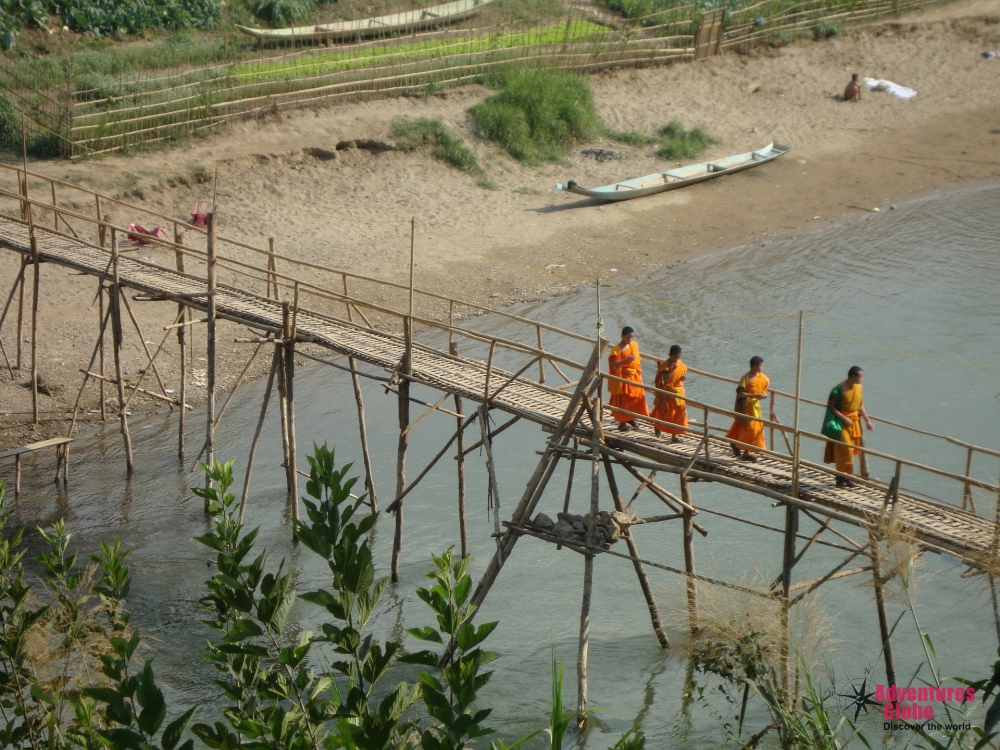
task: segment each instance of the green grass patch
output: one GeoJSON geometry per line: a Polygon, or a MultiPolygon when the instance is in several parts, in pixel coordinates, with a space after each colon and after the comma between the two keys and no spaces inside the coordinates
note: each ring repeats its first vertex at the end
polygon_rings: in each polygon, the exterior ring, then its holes
{"type": "Polygon", "coordinates": [[[499,92],[469,110],[476,120],[478,136],[499,145],[518,161],[531,164],[562,158],[575,142],[591,140],[600,131],[591,86],[584,76],[545,68],[512,68],[498,71],[488,78],[487,84],[499,92]]]}
{"type": "Polygon", "coordinates": [[[605,131],[605,136],[616,142],[631,146],[639,147],[656,144],[660,142],[659,138],[645,135],[633,130],[628,131],[605,131]]]}
{"type": "Polygon", "coordinates": [[[494,185],[485,175],[474,153],[467,147],[462,139],[452,134],[444,124],[438,120],[423,118],[413,121],[396,120],[391,131],[398,149],[405,151],[413,151],[430,146],[433,157],[461,171],[478,178],[476,184],[487,189],[494,189],[494,185]]]}
{"type": "Polygon", "coordinates": [[[716,142],[704,129],[697,127],[687,131],[680,121],[675,119],[659,130],[660,145],[656,152],[656,156],[666,160],[689,159],[695,157],[710,145],[716,142]]]}

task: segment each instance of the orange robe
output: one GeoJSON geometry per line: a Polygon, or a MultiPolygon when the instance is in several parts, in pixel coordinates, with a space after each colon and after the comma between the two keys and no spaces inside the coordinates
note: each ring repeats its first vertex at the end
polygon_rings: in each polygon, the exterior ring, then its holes
{"type": "MultiPolygon", "coordinates": [[[[859,411],[863,402],[863,388],[861,384],[857,384],[846,390],[842,389],[838,410],[851,420],[840,433],[840,442],[856,445],[862,436],[859,411]]],[[[825,450],[824,463],[834,463],[837,471],[848,474],[854,474],[854,455],[860,454],[858,450],[827,442],[825,450]]]]}
{"type": "Polygon", "coordinates": [[[639,385],[633,385],[614,380],[607,380],[610,397],[609,405],[613,408],[612,414],[617,421],[622,423],[634,420],[634,416],[614,410],[614,406],[637,414],[648,416],[649,412],[644,389],[640,386],[643,383],[638,343],[631,342],[624,350],[618,345],[613,346],[609,358],[609,373],[639,385]],[[635,354],[636,359],[627,365],[617,367],[616,362],[635,354]]]}
{"type": "MultiPolygon", "coordinates": [[[[746,414],[747,418],[736,418],[732,426],[726,435],[728,439],[765,448],[764,426],[761,420],[760,399],[743,398],[739,396],[736,411],[746,414]]],[[[762,373],[758,373],[754,378],[750,379],[746,375],[740,380],[739,387],[747,394],[762,394],[766,392],[770,382],[768,377],[762,373]]],[[[742,446],[735,446],[743,450],[749,450],[742,446]]]]}
{"type": "MultiPolygon", "coordinates": [[[[665,394],[657,393],[654,399],[654,407],[651,417],[686,427],[688,423],[685,400],[673,398],[665,394]]],[[[655,387],[683,396],[685,392],[683,379],[688,369],[682,360],[678,360],[673,370],[667,371],[665,362],[659,365],[655,381],[655,387]]],[[[653,424],[657,431],[673,434],[683,434],[687,431],[679,427],[671,427],[653,424]]]]}

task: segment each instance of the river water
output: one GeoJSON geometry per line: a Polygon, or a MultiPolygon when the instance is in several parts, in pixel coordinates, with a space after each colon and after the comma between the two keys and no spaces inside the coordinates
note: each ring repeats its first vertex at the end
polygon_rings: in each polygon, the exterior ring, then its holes
{"type": "MultiPolygon", "coordinates": [[[[849,338],[810,320],[805,326],[803,395],[820,400],[853,363],[865,367],[866,407],[874,414],[997,449],[998,417],[1000,242],[1000,187],[985,187],[926,198],[842,226],[787,240],[712,254],[627,286],[602,289],[602,314],[608,333],[632,324],[647,355],[679,342],[689,365],[738,378],[752,354],[762,355],[774,388],[794,391],[797,312],[853,335],[849,338]]],[[[200,704],[198,720],[213,721],[212,668],[197,657],[208,635],[198,603],[212,556],[191,539],[207,529],[200,501],[187,488],[201,480],[175,459],[176,417],[161,414],[132,423],[137,472],[126,481],[121,442],[114,425],[76,443],[68,494],[48,484],[49,463],[26,462],[23,499],[16,520],[33,527],[64,517],[84,550],[117,536],[133,548],[132,620],[156,641],[156,665],[174,707],[200,704]]],[[[701,677],[707,699],[682,712],[686,663],[680,654],[659,649],[631,564],[605,555],[596,561],[591,626],[590,701],[600,709],[594,729],[574,741],[579,747],[606,748],[639,719],[652,747],[712,748],[723,743],[721,720],[733,711],[713,690],[718,681],[701,677]]],[[[583,563],[578,555],[529,538],[520,541],[479,617],[501,621],[489,645],[502,655],[483,699],[496,708],[490,720],[507,742],[543,724],[549,700],[551,650],[565,662],[565,701],[575,703],[575,662],[583,563]]],[[[962,579],[954,560],[927,554],[920,565],[925,575],[915,595],[921,625],[932,637],[944,676],[982,678],[998,647],[992,607],[981,579],[962,579]]],[[[374,628],[380,636],[402,637],[403,629],[432,622],[414,591],[431,567],[430,554],[458,544],[453,462],[444,459],[407,499],[400,585],[388,589],[374,628]]],[[[875,607],[865,574],[824,585],[813,606],[833,621],[820,676],[843,682],[871,673],[883,682],[875,607]]],[[[277,418],[272,408],[255,468],[248,525],[262,527],[258,544],[269,548],[272,563],[287,557],[300,591],[324,584],[325,564],[290,542],[277,418]]],[[[300,455],[314,440],[336,446],[338,459],[361,465],[352,388],[346,374],[317,365],[299,368],[296,385],[300,455]]],[[[699,573],[735,580],[756,569],[767,581],[780,571],[782,535],[702,513],[709,537],[695,536],[699,573]]],[[[507,517],[537,461],[544,437],[536,427],[518,424],[495,440],[503,517],[507,517]]],[[[382,506],[388,503],[394,482],[396,402],[365,381],[371,445],[382,506]]],[[[236,457],[238,487],[264,386],[255,382],[238,393],[218,433],[219,456],[236,457]]],[[[493,549],[483,460],[477,453],[468,456],[468,515],[473,577],[479,576],[493,549]]],[[[879,425],[868,445],[962,473],[966,455],[959,447],[879,425]]],[[[780,527],[784,512],[763,498],[718,486],[695,484],[695,504],[780,527]]],[[[592,333],[597,310],[592,288],[516,311],[580,333],[592,333]]],[[[644,558],[683,568],[679,521],[637,528],[636,539],[644,558]]],[[[408,459],[414,477],[456,428],[453,417],[433,415],[414,430],[408,459]]],[[[911,615],[905,614],[893,642],[899,679],[907,681],[925,658],[911,615]]],[[[682,591],[674,574],[650,569],[653,590],[670,619],[672,640],[683,638],[682,591]]],[[[902,485],[960,504],[961,486],[906,469],[902,485]]],[[[794,571],[797,581],[821,575],[844,557],[838,550],[815,546],[794,571]]],[[[732,401],[732,386],[692,375],[688,394],[724,406],[732,401]]],[[[387,575],[393,520],[384,517],[375,528],[377,562],[387,575]]],[[[553,515],[561,504],[567,474],[559,468],[540,507],[553,515]]],[[[298,603],[292,617],[294,628],[318,629],[313,605],[298,603]]],[[[587,469],[577,472],[573,507],[584,513],[589,478],[587,469]]],[[[979,456],[972,474],[996,481],[1000,462],[979,456]]],[[[522,337],[505,320],[475,320],[478,329],[522,337]]],[[[188,446],[198,445],[204,430],[197,411],[189,418],[188,446]]],[[[637,503],[640,516],[663,512],[648,493],[637,503]]],[[[802,426],[818,432],[821,411],[807,407],[802,426]]],[[[992,514],[995,500],[976,492],[980,512],[992,514]]],[[[782,422],[792,421],[788,401],[777,406],[782,422]]],[[[874,461],[873,474],[887,478],[892,468],[874,461]]],[[[889,602],[891,621],[905,611],[898,602],[889,602]]],[[[752,727],[766,722],[759,707],[752,715],[752,727]]],[[[585,358],[586,350],[569,346],[565,353],[585,358]]],[[[636,484],[618,477],[629,496],[636,484]]],[[[416,387],[415,396],[429,399],[432,393],[416,387]]],[[[656,366],[647,358],[647,381],[656,366]]]]}

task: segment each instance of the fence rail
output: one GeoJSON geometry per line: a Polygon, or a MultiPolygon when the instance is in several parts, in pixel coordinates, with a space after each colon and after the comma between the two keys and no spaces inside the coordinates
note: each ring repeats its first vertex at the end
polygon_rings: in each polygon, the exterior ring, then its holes
{"type": "MultiPolygon", "coordinates": [[[[0,56],[0,89],[26,118],[30,129],[69,156],[114,151],[157,140],[172,139],[232,121],[283,110],[351,100],[401,95],[433,87],[454,86],[476,80],[501,65],[518,64],[586,71],[615,67],[638,67],[695,58],[695,44],[702,17],[692,4],[657,11],[641,18],[616,18],[611,27],[608,12],[597,16],[587,9],[572,7],[565,17],[507,22],[493,25],[471,18],[465,28],[451,28],[343,45],[294,50],[262,50],[259,57],[183,70],[135,71],[129,79],[121,77],[101,87],[74,88],[70,63],[65,64],[65,80],[60,84],[50,65],[38,76],[0,56]]],[[[767,0],[727,13],[719,46],[722,51],[815,31],[822,33],[821,24],[853,24],[928,6],[932,0],[811,0],[790,4],[785,0],[767,0]]]]}

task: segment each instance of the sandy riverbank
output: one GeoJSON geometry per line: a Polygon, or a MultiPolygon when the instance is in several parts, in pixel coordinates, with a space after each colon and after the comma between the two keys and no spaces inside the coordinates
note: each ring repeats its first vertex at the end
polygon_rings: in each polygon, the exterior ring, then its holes
{"type": "MultiPolygon", "coordinates": [[[[527,169],[482,143],[473,146],[497,190],[482,190],[468,177],[424,155],[348,148],[332,159],[313,156],[308,149],[334,150],[338,142],[360,139],[386,140],[395,117],[438,117],[474,144],[467,108],[489,93],[477,86],[430,97],[365,102],[236,125],[206,140],[189,142],[171,151],[77,163],[40,161],[33,168],[104,192],[132,194],[131,201],[171,215],[186,215],[196,200],[210,200],[212,184],[190,180],[193,171],[219,169],[218,197],[221,233],[265,246],[268,234],[279,238],[279,250],[322,263],[402,281],[409,261],[409,216],[419,218],[417,276],[420,286],[493,306],[557,294],[599,274],[621,281],[720,247],[753,243],[814,229],[918,194],[1000,179],[1000,59],[986,60],[979,53],[1000,48],[1000,0],[962,0],[920,14],[852,31],[840,37],[662,68],[616,71],[591,77],[600,113],[607,127],[649,133],[673,118],[704,127],[719,140],[704,156],[710,159],[779,141],[795,149],[776,163],[753,171],[639,201],[601,207],[553,189],[557,180],[597,185],[674,166],[653,159],[650,148],[629,148],[610,143],[586,144],[621,151],[621,158],[600,164],[577,149],[562,163],[527,169]],[[838,100],[851,71],[912,86],[919,94],[910,102],[871,92],[857,105],[838,100]]],[[[72,405],[95,340],[94,280],[44,268],[38,368],[52,395],[41,397],[40,409],[63,414],[72,405]]],[[[65,432],[64,421],[30,428],[30,392],[0,375],[0,448],[65,432]]],[[[132,304],[146,340],[154,348],[175,313],[168,305],[132,304]]],[[[246,346],[222,345],[221,387],[230,386],[247,360],[246,346]]],[[[137,337],[127,330],[125,374],[134,379],[145,363],[137,337]]],[[[159,369],[167,388],[176,388],[176,364],[168,357],[159,369]]],[[[13,279],[17,259],[0,253],[0,279],[13,279]]],[[[14,339],[9,322],[4,327],[4,345],[13,357],[14,339]]],[[[82,402],[86,412],[97,410],[96,387],[82,402]]],[[[195,357],[204,356],[204,333],[195,335],[195,357]]],[[[136,400],[136,409],[155,408],[154,402],[136,400]]],[[[113,215],[115,222],[126,223],[134,217],[113,215]]],[[[194,403],[205,389],[192,386],[194,403]]],[[[220,336],[231,343],[235,327],[220,336]]]]}

